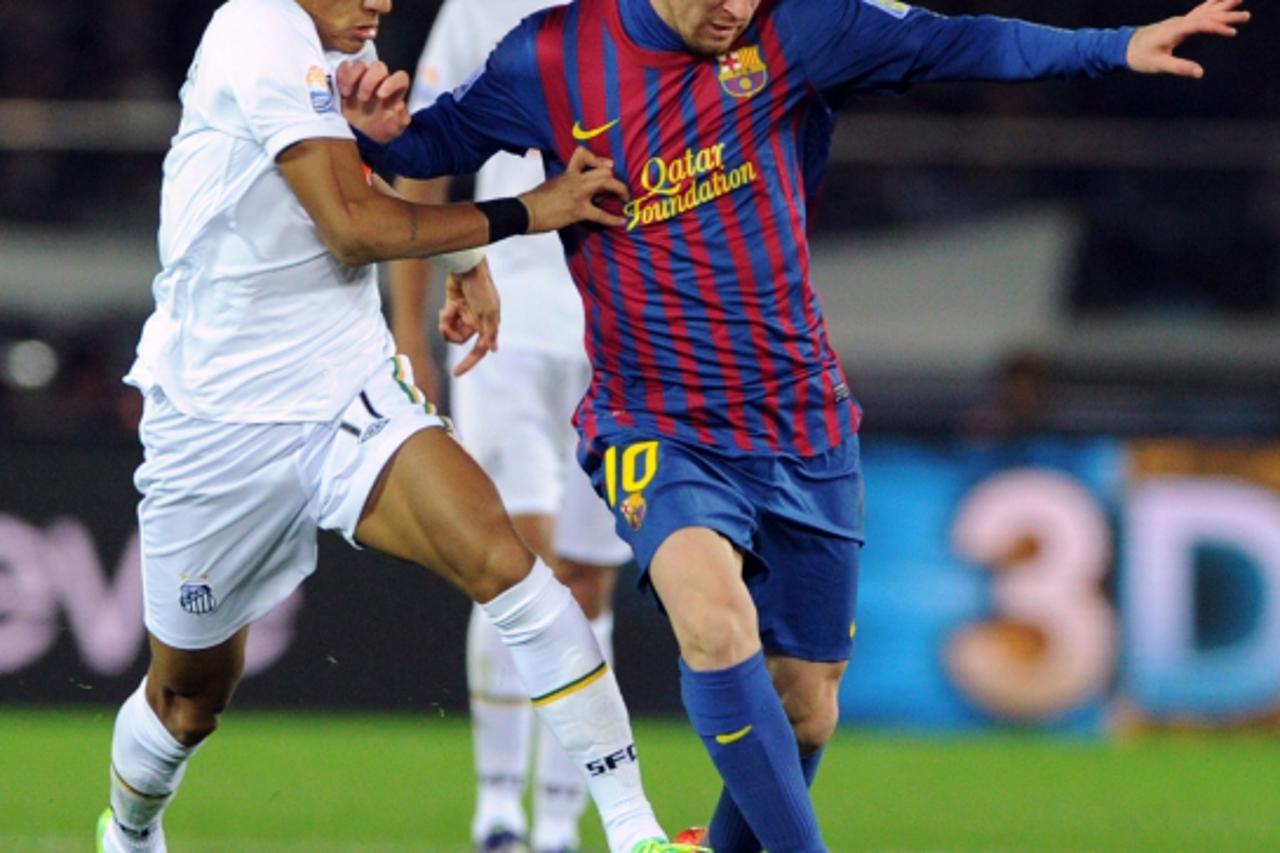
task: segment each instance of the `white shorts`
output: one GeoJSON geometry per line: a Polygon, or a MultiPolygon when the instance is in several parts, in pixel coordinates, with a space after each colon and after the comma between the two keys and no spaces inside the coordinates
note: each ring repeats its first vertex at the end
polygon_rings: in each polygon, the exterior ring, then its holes
{"type": "Polygon", "coordinates": [[[584,357],[560,355],[526,349],[503,348],[451,384],[451,411],[463,444],[495,482],[509,515],[548,515],[556,517],[555,550],[559,557],[590,564],[618,565],[632,558],[630,548],[614,532],[614,518],[576,462],[577,436],[571,425],[572,415],[590,380],[590,366],[584,357]]]}
{"type": "Polygon", "coordinates": [[[414,385],[406,358],[399,356],[381,364],[339,416],[329,423],[229,423],[190,417],[178,411],[158,387],[147,394],[140,432],[146,458],[135,474],[135,485],[143,496],[139,509],[146,627],[158,640],[176,648],[193,650],[216,646],[284,600],[316,567],[317,529],[336,530],[351,542],[368,496],[385,464],[409,436],[421,429],[446,426],[414,385]]]}

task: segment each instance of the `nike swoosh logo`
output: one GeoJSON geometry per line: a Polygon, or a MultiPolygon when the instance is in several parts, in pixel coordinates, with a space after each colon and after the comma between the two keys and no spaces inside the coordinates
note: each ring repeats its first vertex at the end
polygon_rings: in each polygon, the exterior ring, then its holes
{"type": "Polygon", "coordinates": [[[575,121],[572,130],[573,138],[580,141],[588,141],[597,137],[605,133],[619,123],[620,119],[615,119],[601,126],[588,130],[584,130],[581,126],[579,122],[575,121]]]}
{"type": "Polygon", "coordinates": [[[725,745],[731,744],[745,737],[752,729],[752,725],[748,725],[737,731],[729,733],[716,735],[715,738],[718,744],[725,745]]]}

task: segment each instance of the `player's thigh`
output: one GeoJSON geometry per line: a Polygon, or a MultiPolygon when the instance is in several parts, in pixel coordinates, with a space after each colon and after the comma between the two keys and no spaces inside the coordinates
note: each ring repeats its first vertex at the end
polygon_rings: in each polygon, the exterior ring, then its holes
{"type": "Polygon", "coordinates": [[[686,527],[674,531],[658,548],[649,567],[650,582],[668,614],[684,658],[695,669],[723,668],[741,662],[760,649],[755,608],[742,576],[743,557],[729,540],[715,530],[703,527],[686,527]]]}
{"type": "Polygon", "coordinates": [[[755,508],[743,492],[732,461],[680,442],[628,432],[599,437],[600,451],[587,457],[587,473],[614,515],[616,529],[633,550],[643,586],[650,586],[669,615],[683,653],[719,666],[733,664],[758,648],[754,607],[742,576],[744,552],[750,549],[754,534],[755,508]]]}
{"type": "Polygon", "coordinates": [[[495,487],[471,456],[444,430],[428,429],[416,432],[403,443],[382,472],[368,500],[354,536],[362,544],[435,570],[480,602],[491,599],[526,574],[533,557],[516,534],[503,509],[495,487]]]}
{"type": "Polygon", "coordinates": [[[313,430],[300,471],[313,492],[311,509],[319,526],[338,532],[358,547],[366,545],[405,560],[431,568],[470,593],[487,591],[495,571],[521,578],[529,563],[487,477],[446,429],[447,424],[412,383],[406,358],[397,356],[374,366],[360,389],[334,421],[313,430]]]}

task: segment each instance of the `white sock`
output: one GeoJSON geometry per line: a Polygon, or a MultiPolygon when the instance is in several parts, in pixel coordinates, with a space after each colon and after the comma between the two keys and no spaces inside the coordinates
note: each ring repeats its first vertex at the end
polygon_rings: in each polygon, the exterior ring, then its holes
{"type": "Polygon", "coordinates": [[[113,732],[110,802],[118,832],[112,834],[117,841],[128,844],[127,851],[163,851],[165,847],[160,822],[163,811],[173,797],[185,772],[186,762],[198,747],[184,747],[169,733],[146,701],[145,694],[146,678],[120,708],[113,732]]]}
{"type": "Polygon", "coordinates": [[[501,827],[524,838],[527,827],[522,800],[528,768],[530,744],[534,715],[527,692],[502,637],[477,605],[472,611],[467,634],[467,672],[477,784],[476,806],[471,829],[473,841],[480,841],[501,827]]]}
{"type": "Polygon", "coordinates": [[[482,606],[508,645],[540,717],[563,746],[571,761],[588,773],[587,785],[599,810],[612,853],[628,853],[636,843],[646,838],[665,837],[644,794],[628,715],[617,684],[586,619],[567,588],[557,581],[549,568],[539,558],[527,578],[482,606]]]}
{"type": "MultiPolygon", "coordinates": [[[[544,850],[577,849],[579,840],[578,824],[588,802],[584,774],[544,726],[539,733],[535,796],[534,801],[534,829],[531,840],[534,851],[544,850]]],[[[607,663],[613,664],[612,642],[613,612],[607,610],[589,623],[607,663]]]]}

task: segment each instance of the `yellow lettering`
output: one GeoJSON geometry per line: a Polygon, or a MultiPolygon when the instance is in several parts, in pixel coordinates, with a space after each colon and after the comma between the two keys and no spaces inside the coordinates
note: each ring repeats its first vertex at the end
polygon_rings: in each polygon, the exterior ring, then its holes
{"type": "MultiPolygon", "coordinates": [[[[669,182],[673,185],[678,186],[684,182],[690,175],[686,160],[680,158],[676,158],[668,164],[667,171],[669,182]]],[[[689,152],[686,149],[685,156],[687,157],[689,152]]]]}
{"type": "Polygon", "coordinates": [[[725,143],[721,142],[699,149],[686,149],[681,156],[668,161],[660,157],[652,157],[645,164],[639,180],[647,193],[626,203],[623,208],[628,230],[669,220],[700,205],[709,203],[756,180],[758,176],[756,165],[750,161],[726,172],[724,166],[725,143]]]}
{"type": "Polygon", "coordinates": [[[634,230],[640,222],[640,217],[643,211],[638,200],[633,200],[626,203],[623,208],[623,213],[628,219],[627,230],[634,230]]]}
{"type": "Polygon", "coordinates": [[[610,507],[616,506],[617,492],[617,448],[612,446],[607,449],[604,462],[605,468],[606,492],[607,500],[610,507]]]}
{"type": "Polygon", "coordinates": [[[658,441],[642,441],[627,447],[622,456],[622,485],[625,492],[632,493],[642,492],[657,474],[658,441]],[[643,463],[643,472],[639,469],[643,463]]]}

